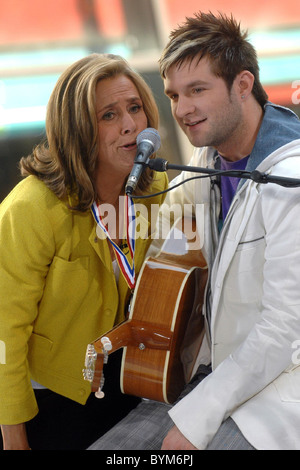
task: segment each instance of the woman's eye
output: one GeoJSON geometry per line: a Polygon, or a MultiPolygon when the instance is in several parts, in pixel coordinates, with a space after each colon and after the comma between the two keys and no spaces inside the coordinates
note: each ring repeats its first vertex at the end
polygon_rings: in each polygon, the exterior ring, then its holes
{"type": "Polygon", "coordinates": [[[142,106],[140,105],[132,105],[130,109],[131,113],[137,113],[141,108],[142,110],[142,106]]]}
{"type": "Polygon", "coordinates": [[[114,113],[112,112],[108,112],[104,114],[102,118],[103,119],[109,121],[107,120],[112,120],[114,116],[114,113]]]}

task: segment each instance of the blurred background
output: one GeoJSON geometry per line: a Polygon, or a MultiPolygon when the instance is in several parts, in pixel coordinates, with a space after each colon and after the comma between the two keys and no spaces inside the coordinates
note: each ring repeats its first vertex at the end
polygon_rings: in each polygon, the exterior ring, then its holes
{"type": "Polygon", "coordinates": [[[153,90],[160,109],[162,146],[160,155],[174,163],[186,163],[191,155],[190,145],[171,117],[168,99],[163,95],[163,85],[159,75],[157,62],[161,51],[168,39],[169,32],[187,17],[200,10],[233,14],[249,32],[249,39],[257,49],[260,64],[261,78],[270,100],[290,108],[300,116],[300,0],[282,0],[241,2],[237,0],[52,0],[48,2],[37,0],[0,0],[0,202],[19,180],[18,162],[21,157],[30,153],[32,149],[44,136],[44,121],[47,102],[58,77],[67,66],[80,58],[93,52],[111,52],[124,56],[136,70],[140,72],[153,90]]]}

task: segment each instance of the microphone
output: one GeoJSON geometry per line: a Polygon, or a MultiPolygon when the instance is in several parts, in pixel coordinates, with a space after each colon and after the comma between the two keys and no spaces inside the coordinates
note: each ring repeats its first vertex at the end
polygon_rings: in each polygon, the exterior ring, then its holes
{"type": "Polygon", "coordinates": [[[137,143],[137,152],[135,158],[133,167],[129,176],[127,182],[125,189],[125,193],[130,196],[134,191],[143,172],[146,164],[150,156],[160,148],[161,142],[159,134],[156,129],[151,128],[147,128],[138,134],[136,141],[137,143]]]}

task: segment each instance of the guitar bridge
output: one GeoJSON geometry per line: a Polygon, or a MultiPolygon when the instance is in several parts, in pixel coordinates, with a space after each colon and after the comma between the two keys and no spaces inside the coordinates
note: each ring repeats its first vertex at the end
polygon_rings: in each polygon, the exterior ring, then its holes
{"type": "Polygon", "coordinates": [[[85,381],[93,382],[94,378],[95,370],[95,364],[97,357],[97,353],[93,344],[88,344],[85,359],[85,367],[82,372],[83,372],[83,376],[85,381]]]}

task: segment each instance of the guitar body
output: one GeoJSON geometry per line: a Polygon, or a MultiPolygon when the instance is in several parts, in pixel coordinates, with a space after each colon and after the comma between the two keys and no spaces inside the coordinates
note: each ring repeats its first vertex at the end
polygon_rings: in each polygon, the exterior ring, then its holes
{"type": "MultiPolygon", "coordinates": [[[[122,393],[134,395],[172,404],[178,397],[190,377],[193,366],[202,341],[204,330],[203,316],[201,312],[207,276],[207,267],[201,251],[197,249],[190,250],[191,243],[183,227],[184,220],[180,219],[174,227],[178,238],[170,238],[157,258],[147,258],[141,270],[134,293],[128,319],[92,343],[94,357],[92,390],[96,391],[101,385],[103,357],[105,353],[103,349],[103,341],[110,344],[108,354],[122,347],[124,347],[120,381],[122,393]]],[[[195,236],[195,224],[190,220],[189,227],[195,236]]],[[[91,366],[90,362],[86,360],[86,365],[91,366]]],[[[195,239],[192,246],[195,247],[195,239]]]]}

